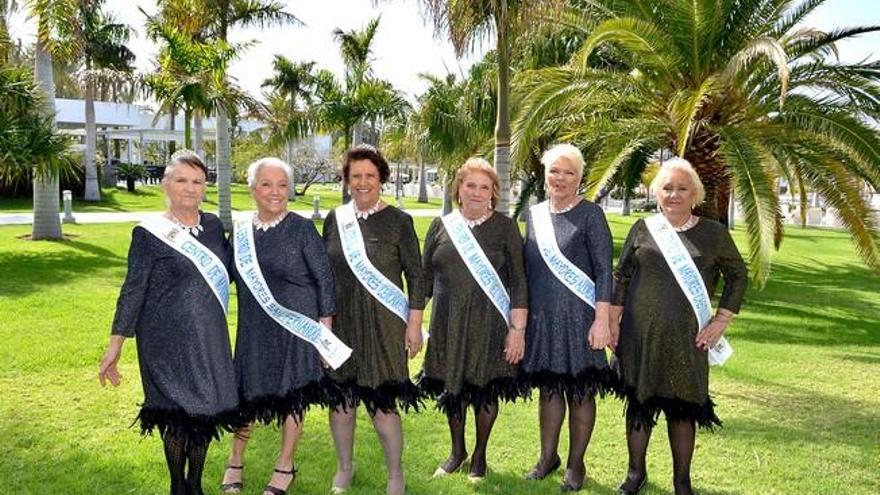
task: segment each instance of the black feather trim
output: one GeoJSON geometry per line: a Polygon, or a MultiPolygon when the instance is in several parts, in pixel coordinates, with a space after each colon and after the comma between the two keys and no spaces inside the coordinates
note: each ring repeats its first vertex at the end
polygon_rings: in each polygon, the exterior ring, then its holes
{"type": "Polygon", "coordinates": [[[421,372],[417,378],[418,387],[429,397],[433,398],[437,403],[436,407],[449,417],[457,418],[461,417],[463,404],[468,404],[476,410],[488,407],[498,403],[499,399],[508,402],[514,402],[518,399],[526,397],[528,392],[515,377],[502,377],[491,380],[485,386],[478,386],[465,382],[460,393],[455,394],[449,393],[446,389],[444,381],[426,376],[421,372]]]}
{"type": "Polygon", "coordinates": [[[385,413],[396,413],[401,410],[418,412],[420,408],[424,407],[424,394],[412,381],[408,380],[395,382],[391,381],[386,382],[375,388],[358,385],[355,380],[339,382],[328,379],[329,385],[325,387],[325,404],[332,408],[337,409],[341,408],[346,410],[356,407],[362,402],[372,416],[378,411],[385,413]]]}
{"type": "Polygon", "coordinates": [[[240,406],[242,416],[250,422],[255,421],[265,424],[274,423],[281,426],[288,416],[293,416],[299,423],[311,405],[326,405],[326,396],[324,380],[320,381],[313,381],[299,388],[290,390],[284,396],[272,395],[261,396],[251,399],[242,399],[240,406]]]}
{"type": "Polygon", "coordinates": [[[229,410],[213,415],[192,415],[179,408],[171,410],[148,407],[142,407],[133,424],[139,421],[142,435],[149,435],[156,429],[163,438],[169,434],[183,440],[185,445],[207,445],[213,438],[218,440],[223,432],[233,432],[247,424],[247,422],[238,409],[229,410]]]}
{"type": "Polygon", "coordinates": [[[544,370],[530,373],[521,373],[518,378],[522,387],[530,391],[535,388],[547,390],[552,394],[556,394],[578,403],[582,402],[585,398],[599,396],[603,398],[608,394],[617,398],[623,398],[623,388],[617,373],[609,368],[598,368],[590,367],[582,370],[576,375],[556,373],[544,370]]]}
{"type": "Polygon", "coordinates": [[[652,428],[656,425],[661,410],[668,421],[678,421],[687,420],[695,422],[698,427],[714,432],[714,428],[724,426],[714,411],[715,404],[710,397],[702,404],[686,401],[676,398],[652,397],[645,401],[637,401],[634,388],[628,387],[625,390],[625,415],[628,426],[637,430],[644,426],[652,428]]]}

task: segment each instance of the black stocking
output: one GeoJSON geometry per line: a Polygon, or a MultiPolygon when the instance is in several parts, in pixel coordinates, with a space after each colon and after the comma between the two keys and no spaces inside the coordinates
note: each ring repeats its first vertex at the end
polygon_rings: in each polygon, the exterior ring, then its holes
{"type": "Polygon", "coordinates": [[[651,434],[651,428],[646,425],[642,424],[635,426],[628,422],[627,427],[627,442],[629,458],[628,471],[626,479],[621,486],[624,491],[635,492],[642,484],[647,475],[646,468],[646,454],[651,434]]]}
{"type": "Polygon", "coordinates": [[[693,494],[690,478],[690,467],[695,445],[695,426],[693,421],[689,420],[681,420],[673,421],[667,420],[667,427],[671,451],[673,458],[673,477],[674,491],[675,495],[689,495],[693,494]]]}
{"type": "Polygon", "coordinates": [[[563,396],[557,393],[553,393],[548,390],[541,389],[540,394],[539,416],[541,451],[540,458],[534,470],[535,478],[542,478],[546,476],[550,469],[558,460],[558,455],[557,451],[561,427],[566,410],[566,406],[563,396]]]}
{"type": "Polygon", "coordinates": [[[566,474],[567,478],[574,486],[582,486],[586,472],[584,458],[594,427],[596,416],[596,404],[593,396],[587,396],[580,403],[569,398],[569,425],[570,439],[567,466],[568,471],[566,474]]]}
{"type": "Polygon", "coordinates": [[[488,441],[495,421],[498,414],[498,402],[478,407],[475,407],[476,439],[476,444],[471,459],[472,462],[470,472],[473,475],[481,477],[485,475],[486,471],[486,453],[488,441]]]}
{"type": "Polygon", "coordinates": [[[168,432],[163,437],[165,455],[170,477],[170,495],[187,495],[185,476],[185,470],[186,458],[184,440],[168,432]]]}
{"type": "Polygon", "coordinates": [[[203,495],[202,486],[201,487],[202,476],[206,459],[206,455],[208,447],[208,443],[202,444],[191,444],[187,450],[188,466],[187,480],[191,495],[203,495]]]}
{"type": "Polygon", "coordinates": [[[450,411],[447,417],[451,441],[451,449],[450,454],[446,461],[441,465],[442,469],[448,473],[456,471],[467,458],[467,454],[465,442],[465,428],[467,409],[467,404],[462,404],[458,412],[457,416],[450,411]]]}

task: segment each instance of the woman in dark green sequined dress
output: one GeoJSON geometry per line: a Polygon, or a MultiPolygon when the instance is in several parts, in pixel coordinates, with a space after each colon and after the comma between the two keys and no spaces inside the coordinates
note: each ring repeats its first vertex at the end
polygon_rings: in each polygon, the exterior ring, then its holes
{"type": "Polygon", "coordinates": [[[469,404],[474,410],[477,428],[476,443],[471,459],[470,478],[481,479],[486,473],[486,448],[491,430],[498,413],[498,399],[515,400],[520,394],[516,365],[523,357],[528,295],[523,263],[523,241],[515,221],[493,210],[498,196],[498,178],[493,168],[482,159],[470,159],[458,172],[453,193],[475,238],[500,278],[510,297],[510,327],[475,280],[453,244],[441,220],[436,218],[427,233],[424,256],[424,265],[428,295],[433,297],[430,336],[420,386],[437,400],[439,408],[447,414],[452,444],[450,456],[435,472],[435,476],[442,476],[458,470],[467,458],[464,433],[466,409],[469,404]]]}
{"type": "Polygon", "coordinates": [[[747,271],[740,254],[725,226],[715,221],[691,214],[692,207],[701,203],[705,195],[699,178],[689,163],[679,158],[665,163],[652,185],[663,213],[692,257],[711,298],[720,275],[724,277],[724,288],[715,316],[705,328],[699,330],[694,311],[643,220],[636,222],[630,230],[614,273],[615,288],[612,300],[611,328],[613,341],[619,339],[616,351],[625,388],[629,468],[627,478],[618,490],[623,494],[637,493],[647,480],[645,456],[652,429],[661,411],[665,414],[673,458],[675,495],[691,494],[690,467],[695,441],[695,424],[708,429],[720,424],[708,391],[708,365],[707,350],[717,342],[740,307],[747,284],[747,271]]]}
{"type": "Polygon", "coordinates": [[[343,170],[356,210],[355,216],[363,238],[367,258],[385,277],[399,288],[403,287],[401,276],[405,277],[409,304],[408,323],[404,321],[375,298],[361,283],[347,263],[339,237],[336,211],[329,214],[324,225],[324,238],[335,279],[337,313],[333,323],[333,332],[354,351],[351,358],[329,375],[336,386],[336,394],[331,399],[330,425],[337,453],[337,470],[332,489],[335,494],[344,491],[351,482],[353,474],[352,454],[357,404],[364,402],[384,448],[388,470],[387,494],[404,493],[404,480],[401,462],[402,448],[402,433],[399,409],[417,408],[421,399],[420,391],[410,380],[407,361],[418,353],[422,344],[421,324],[424,305],[424,279],[420,263],[419,242],[410,216],[380,200],[381,186],[391,174],[388,164],[378,151],[369,146],[357,146],[347,153],[343,170]]]}

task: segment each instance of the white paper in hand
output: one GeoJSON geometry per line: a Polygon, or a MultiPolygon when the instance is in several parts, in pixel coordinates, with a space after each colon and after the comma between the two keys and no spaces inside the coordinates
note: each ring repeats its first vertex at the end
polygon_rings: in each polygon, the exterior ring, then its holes
{"type": "Polygon", "coordinates": [[[708,354],[709,365],[722,365],[733,355],[733,348],[726,339],[722,336],[714,346],[709,349],[708,354]]]}

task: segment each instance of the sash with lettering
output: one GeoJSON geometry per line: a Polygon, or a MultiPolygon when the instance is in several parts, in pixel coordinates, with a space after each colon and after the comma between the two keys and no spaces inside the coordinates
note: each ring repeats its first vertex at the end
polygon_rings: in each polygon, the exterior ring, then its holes
{"type": "Polygon", "coordinates": [[[551,217],[548,200],[535,205],[530,208],[531,216],[531,226],[535,232],[538,248],[543,260],[555,277],[573,293],[591,307],[595,308],[595,284],[591,278],[564,255],[558,245],[551,217]]]}
{"type": "Polygon", "coordinates": [[[376,268],[368,258],[361,230],[355,214],[354,200],[349,203],[338,207],[335,210],[337,227],[343,251],[347,264],[361,284],[384,306],[406,323],[408,322],[409,313],[408,300],[403,291],[376,268]]]}
{"type": "Polygon", "coordinates": [[[510,297],[499,276],[485,254],[459,211],[456,210],[440,218],[455,247],[473,277],[504,319],[507,325],[510,326],[510,297]]]}
{"type": "MultiPolygon", "coordinates": [[[[652,237],[659,248],[678,283],[691,305],[697,319],[699,329],[703,329],[710,321],[712,317],[711,301],[702,278],[687,249],[672,226],[662,213],[645,218],[645,223],[652,237]]],[[[723,364],[733,353],[733,349],[722,335],[717,344],[708,350],[708,357],[710,364],[717,365],[723,364]]]]}
{"type": "Polygon", "coordinates": [[[236,268],[251,293],[264,311],[268,315],[287,331],[313,345],[328,364],[334,369],[339,368],[351,355],[352,351],[324,325],[302,314],[284,307],[275,300],[261,271],[255,249],[252,221],[241,221],[236,223],[233,236],[236,268]]]}
{"type": "Polygon", "coordinates": [[[229,287],[229,278],[226,267],[222,261],[208,248],[196,240],[191,234],[163,216],[157,216],[146,219],[138,225],[143,228],[190,260],[196,267],[213,292],[225,313],[228,311],[229,287]]]}

